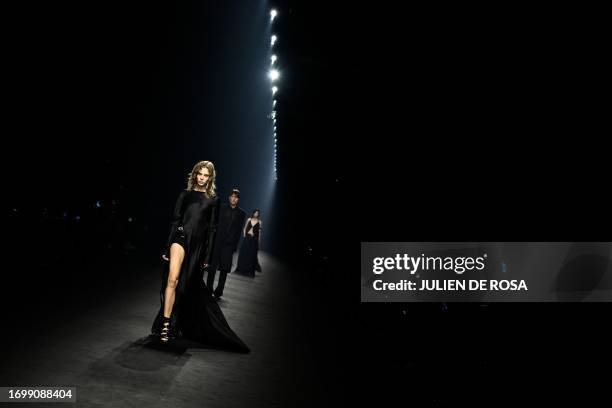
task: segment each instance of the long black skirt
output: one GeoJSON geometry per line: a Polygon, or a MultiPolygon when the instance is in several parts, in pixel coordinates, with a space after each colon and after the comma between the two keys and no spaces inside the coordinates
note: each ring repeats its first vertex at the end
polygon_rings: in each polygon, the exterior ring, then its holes
{"type": "Polygon", "coordinates": [[[258,250],[259,244],[257,238],[247,235],[244,239],[241,246],[238,258],[237,266],[235,272],[236,273],[253,277],[258,266],[258,250]]]}
{"type": "MultiPolygon", "coordinates": [[[[177,295],[171,315],[171,325],[174,336],[179,339],[183,338],[191,342],[204,347],[212,346],[229,350],[248,353],[251,349],[233,332],[213,296],[211,291],[203,281],[203,269],[196,267],[185,279],[179,283],[182,287],[177,289],[177,295]]],[[[163,310],[165,289],[169,271],[168,262],[162,270],[162,286],[160,290],[160,308],[154,320],[151,330],[152,334],[158,336],[161,330],[163,318],[163,310]]]]}

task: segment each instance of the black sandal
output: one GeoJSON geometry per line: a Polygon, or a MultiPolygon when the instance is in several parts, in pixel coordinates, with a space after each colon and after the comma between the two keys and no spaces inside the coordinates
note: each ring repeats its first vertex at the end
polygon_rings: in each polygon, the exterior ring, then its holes
{"type": "Polygon", "coordinates": [[[160,335],[160,340],[164,343],[168,342],[171,337],[171,330],[170,323],[171,319],[167,317],[163,317],[162,325],[162,329],[160,335]]]}

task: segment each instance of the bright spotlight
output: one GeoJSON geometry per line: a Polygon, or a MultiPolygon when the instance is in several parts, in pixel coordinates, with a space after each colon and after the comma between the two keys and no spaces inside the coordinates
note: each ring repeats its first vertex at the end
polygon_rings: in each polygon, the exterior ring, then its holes
{"type": "Polygon", "coordinates": [[[271,81],[274,81],[278,79],[280,75],[279,71],[275,69],[271,69],[268,74],[270,78],[271,81]]]}
{"type": "Polygon", "coordinates": [[[272,90],[273,96],[278,90],[278,89],[275,85],[274,87],[273,85],[272,90]]]}
{"type": "Polygon", "coordinates": [[[272,22],[277,15],[278,14],[276,10],[274,9],[272,9],[270,13],[271,19],[272,22]]]}
{"type": "Polygon", "coordinates": [[[271,63],[272,65],[276,62],[277,58],[277,56],[276,55],[272,55],[271,58],[271,63]]]}
{"type": "Polygon", "coordinates": [[[277,102],[275,99],[273,102],[273,107],[275,107],[277,102]]]}
{"type": "Polygon", "coordinates": [[[272,35],[271,40],[271,45],[273,46],[277,40],[277,36],[276,35],[272,35]]]}

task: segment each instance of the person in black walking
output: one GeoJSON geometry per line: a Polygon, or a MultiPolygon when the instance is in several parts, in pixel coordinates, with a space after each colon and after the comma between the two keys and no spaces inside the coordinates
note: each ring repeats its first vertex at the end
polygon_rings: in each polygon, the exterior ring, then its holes
{"type": "Polygon", "coordinates": [[[228,204],[222,205],[220,208],[217,230],[211,265],[208,270],[207,285],[212,291],[217,268],[220,272],[217,286],[213,293],[216,298],[222,297],[227,276],[232,267],[233,254],[237,249],[241,233],[242,227],[245,221],[246,214],[244,210],[238,206],[241,192],[237,189],[233,189],[230,194],[228,204]]]}
{"type": "Polygon", "coordinates": [[[243,236],[244,238],[240,250],[236,269],[234,272],[238,274],[254,277],[255,275],[255,271],[258,270],[258,253],[261,239],[262,223],[259,210],[255,209],[250,218],[248,218],[243,231],[243,236]]]}

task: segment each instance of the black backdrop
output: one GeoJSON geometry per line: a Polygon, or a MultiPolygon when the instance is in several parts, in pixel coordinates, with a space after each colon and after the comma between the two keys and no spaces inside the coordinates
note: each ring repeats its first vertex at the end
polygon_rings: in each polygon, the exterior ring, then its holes
{"type": "MultiPolygon", "coordinates": [[[[279,60],[286,68],[279,98],[279,178],[268,218],[276,220],[268,250],[300,266],[305,308],[321,332],[311,339],[328,370],[322,376],[338,400],[362,397],[372,402],[414,398],[434,405],[458,401],[487,401],[483,394],[494,394],[495,401],[524,398],[532,387],[542,399],[602,395],[594,369],[609,358],[603,326],[609,311],[608,305],[449,305],[360,304],[357,290],[360,241],[492,240],[610,240],[610,220],[607,202],[609,156],[599,125],[603,107],[598,98],[604,68],[597,23],[589,24],[591,14],[573,10],[511,6],[490,9],[464,6],[403,7],[390,3],[277,2],[283,16],[277,23],[279,60]],[[548,379],[564,389],[543,387],[548,379]]],[[[226,51],[243,27],[228,29],[218,15],[248,17],[239,3],[158,5],[147,2],[120,3],[12,5],[7,11],[6,92],[5,151],[9,252],[16,263],[31,253],[31,231],[39,233],[41,243],[35,246],[39,270],[46,274],[78,268],[68,260],[66,248],[76,248],[82,259],[112,248],[157,253],[164,238],[167,213],[187,170],[200,155],[186,152],[185,145],[217,151],[221,161],[226,146],[241,164],[249,160],[228,147],[229,139],[196,138],[204,134],[227,134],[240,91],[226,91],[230,100],[220,114],[212,114],[225,91],[209,78],[234,77],[226,51]],[[209,91],[210,99],[196,96],[193,83],[209,91]],[[223,65],[205,63],[218,56],[223,65]],[[204,75],[198,67],[212,67],[204,75]]],[[[19,284],[19,276],[9,272],[7,282],[19,284]]]]}

